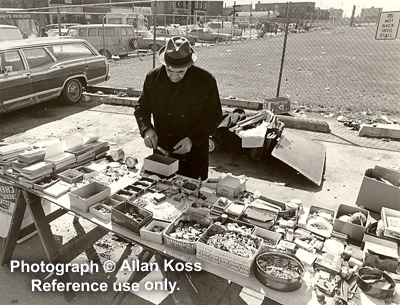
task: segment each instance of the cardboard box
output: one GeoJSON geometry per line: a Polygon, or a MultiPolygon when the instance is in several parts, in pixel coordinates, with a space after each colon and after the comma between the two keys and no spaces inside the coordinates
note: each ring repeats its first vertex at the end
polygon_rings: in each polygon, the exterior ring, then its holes
{"type": "Polygon", "coordinates": [[[276,98],[266,99],[264,102],[264,109],[270,110],[271,111],[275,114],[282,114],[289,113],[290,111],[291,106],[290,101],[288,98],[282,97],[278,97],[276,98]]]}
{"type": "Polygon", "coordinates": [[[376,254],[385,256],[396,259],[399,259],[399,255],[397,242],[389,240],[376,236],[369,235],[365,234],[363,240],[363,248],[364,252],[370,252],[376,254]]]}
{"type": "Polygon", "coordinates": [[[153,213],[145,209],[129,203],[128,202],[124,202],[113,208],[111,212],[111,219],[112,223],[127,229],[134,233],[139,234],[140,232],[140,228],[148,223],[153,218],[153,213]],[[136,214],[135,218],[128,216],[130,214],[136,214]]]}
{"type": "Polygon", "coordinates": [[[360,242],[363,240],[364,233],[365,233],[368,221],[369,213],[367,210],[357,207],[350,206],[341,204],[336,211],[333,226],[333,230],[338,232],[343,233],[348,235],[349,239],[354,240],[360,242]],[[365,225],[363,226],[356,224],[342,221],[342,220],[337,219],[344,215],[351,215],[357,212],[360,212],[365,215],[367,220],[365,225]]]}
{"type": "Polygon", "coordinates": [[[84,173],[74,169],[69,169],[67,170],[62,172],[57,175],[60,179],[68,183],[74,184],[80,182],[82,182],[84,174],[84,173]]]}
{"type": "Polygon", "coordinates": [[[169,177],[176,173],[178,171],[179,165],[179,161],[176,159],[156,154],[154,154],[149,156],[144,159],[144,167],[145,171],[148,171],[165,177],[169,177]]]}
{"type": "Polygon", "coordinates": [[[170,222],[159,220],[152,220],[151,222],[141,228],[140,229],[140,236],[141,238],[155,243],[162,244],[163,242],[163,233],[170,223],[170,222]],[[165,228],[160,232],[154,232],[152,231],[154,227],[156,227],[157,226],[165,228]]]}
{"type": "Polygon", "coordinates": [[[301,223],[301,227],[305,228],[311,232],[324,237],[327,238],[331,235],[332,231],[335,212],[331,210],[315,206],[311,206],[308,213],[305,225],[301,223]]]}
{"type": "Polygon", "coordinates": [[[110,222],[111,220],[111,209],[106,206],[100,202],[98,203],[93,205],[89,207],[89,211],[94,215],[100,219],[105,221],[106,222],[110,222]]]}
{"type": "Polygon", "coordinates": [[[70,206],[75,207],[85,212],[88,212],[90,206],[94,204],[102,201],[106,199],[110,194],[110,188],[101,184],[97,182],[94,182],[79,188],[72,192],[70,192],[70,206]]]}
{"type": "Polygon", "coordinates": [[[256,227],[254,232],[253,234],[263,239],[261,246],[260,253],[264,252],[265,251],[269,251],[272,249],[276,248],[278,244],[282,237],[283,236],[279,233],[268,230],[263,229],[259,227],[256,227]]]}
{"type": "Polygon", "coordinates": [[[400,238],[400,211],[399,211],[392,209],[383,207],[381,210],[381,218],[383,222],[384,226],[384,230],[383,235],[387,237],[393,238],[399,240],[400,238]]]}
{"type": "Polygon", "coordinates": [[[219,182],[218,181],[217,190],[217,195],[227,197],[233,198],[237,197],[239,193],[246,190],[246,180],[236,177],[231,176],[227,176],[224,178],[219,182]]]}
{"type": "Polygon", "coordinates": [[[390,169],[379,166],[375,166],[375,168],[366,170],[359,192],[356,202],[356,205],[361,206],[369,210],[379,213],[382,207],[391,208],[391,209],[400,210],[400,172],[395,170],[390,169]],[[390,185],[382,181],[377,180],[376,178],[385,180],[394,185],[390,185]]]}

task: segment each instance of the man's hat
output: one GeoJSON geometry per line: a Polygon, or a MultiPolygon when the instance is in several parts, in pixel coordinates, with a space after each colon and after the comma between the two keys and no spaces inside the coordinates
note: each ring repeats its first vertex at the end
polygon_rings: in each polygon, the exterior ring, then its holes
{"type": "Polygon", "coordinates": [[[176,36],[172,37],[167,41],[166,46],[162,47],[159,51],[159,60],[161,63],[163,65],[174,68],[183,68],[191,66],[197,59],[197,54],[194,49],[190,47],[190,42],[184,37],[176,36]]]}

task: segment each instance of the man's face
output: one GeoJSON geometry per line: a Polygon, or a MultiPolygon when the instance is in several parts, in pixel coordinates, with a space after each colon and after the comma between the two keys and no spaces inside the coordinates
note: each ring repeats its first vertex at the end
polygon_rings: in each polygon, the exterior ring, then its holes
{"type": "Polygon", "coordinates": [[[183,78],[185,74],[188,69],[188,67],[184,68],[176,68],[166,67],[166,72],[168,76],[172,82],[176,83],[183,79],[183,78]]]}

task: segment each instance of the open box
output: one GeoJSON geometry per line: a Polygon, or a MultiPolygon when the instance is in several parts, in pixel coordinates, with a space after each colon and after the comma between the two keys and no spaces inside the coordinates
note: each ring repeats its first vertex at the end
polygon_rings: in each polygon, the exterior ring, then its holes
{"type": "Polygon", "coordinates": [[[153,218],[153,213],[145,209],[132,204],[128,202],[124,202],[112,208],[111,213],[111,219],[112,223],[127,229],[137,234],[141,233],[140,232],[140,228],[149,222],[153,218]]]}
{"type": "Polygon", "coordinates": [[[169,177],[176,173],[178,170],[179,165],[179,161],[176,159],[156,154],[152,154],[144,159],[144,170],[153,173],[158,174],[165,177],[169,177]]]}
{"type": "Polygon", "coordinates": [[[262,240],[260,252],[261,253],[265,251],[269,251],[272,249],[276,248],[279,242],[282,237],[282,234],[273,231],[262,229],[264,228],[256,227],[254,233],[252,233],[256,236],[261,238],[262,240]]]}
{"type": "Polygon", "coordinates": [[[141,228],[140,229],[140,236],[141,238],[155,243],[162,244],[163,242],[163,233],[170,223],[170,222],[159,220],[154,219],[146,225],[141,228]],[[156,232],[154,230],[156,227],[163,228],[163,229],[156,232]]]}
{"type": "Polygon", "coordinates": [[[314,206],[309,207],[309,212],[307,216],[306,222],[303,227],[309,231],[326,238],[330,236],[332,232],[335,212],[331,210],[314,206]]]}
{"type": "Polygon", "coordinates": [[[60,179],[68,183],[74,184],[82,181],[83,179],[84,174],[81,172],[77,170],[73,169],[69,169],[67,170],[62,172],[57,175],[60,179]]]}
{"type": "Polygon", "coordinates": [[[367,210],[357,207],[341,204],[336,211],[333,226],[333,230],[338,232],[343,233],[348,235],[349,239],[359,242],[363,241],[363,237],[367,227],[369,214],[367,210]],[[367,221],[363,226],[358,224],[348,222],[340,220],[339,218],[344,215],[351,215],[358,212],[360,212],[365,215],[367,221]]]}
{"type": "Polygon", "coordinates": [[[86,180],[91,178],[98,174],[98,171],[97,171],[92,168],[86,166],[82,166],[75,169],[83,174],[83,179],[85,179],[86,180]]]}
{"type": "Polygon", "coordinates": [[[69,193],[70,197],[70,203],[71,207],[75,207],[85,212],[88,212],[90,206],[94,204],[102,201],[106,199],[110,194],[110,188],[101,184],[97,182],[93,182],[88,184],[69,193]]]}
{"type": "Polygon", "coordinates": [[[399,240],[400,238],[400,211],[399,211],[392,209],[383,207],[381,210],[381,218],[383,222],[384,226],[384,230],[383,235],[387,237],[393,238],[399,240]]]}
{"type": "Polygon", "coordinates": [[[390,208],[396,210],[400,210],[400,172],[395,170],[390,169],[379,166],[375,166],[375,168],[367,169],[364,176],[358,195],[356,202],[356,205],[361,206],[369,210],[379,213],[382,207],[390,208]],[[384,182],[384,180],[392,184],[392,185],[384,182]]]}
{"type": "Polygon", "coordinates": [[[108,207],[101,202],[99,202],[89,207],[89,209],[90,213],[103,220],[106,222],[110,222],[111,220],[111,208],[108,207]]]}

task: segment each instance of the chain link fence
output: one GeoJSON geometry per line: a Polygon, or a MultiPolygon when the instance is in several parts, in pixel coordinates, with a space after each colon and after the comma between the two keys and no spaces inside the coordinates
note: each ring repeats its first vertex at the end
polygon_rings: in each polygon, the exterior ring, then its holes
{"type": "Polygon", "coordinates": [[[26,36],[40,36],[42,27],[50,37],[67,34],[86,39],[96,45],[90,33],[101,36],[98,49],[110,57],[111,79],[101,85],[121,88],[132,87],[141,90],[147,71],[159,65],[156,54],[158,49],[164,45],[169,36],[182,35],[187,37],[198,54],[197,65],[210,71],[217,79],[221,96],[252,100],[260,100],[281,96],[290,98],[293,108],[304,106],[320,112],[344,110],[363,113],[382,112],[396,115],[400,114],[400,71],[398,67],[400,60],[400,40],[375,40],[378,18],[364,22],[356,19],[330,20],[289,18],[220,16],[203,16],[187,14],[157,14],[155,8],[158,2],[147,2],[148,6],[138,9],[137,2],[132,2],[131,6],[112,4],[53,7],[21,12],[1,12],[0,21],[5,24],[5,14],[12,14],[15,23],[26,36]],[[127,31],[121,34],[105,28],[117,24],[131,25],[134,33],[127,31]],[[116,44],[125,52],[105,52],[104,46],[116,44]],[[99,25],[97,34],[88,28],[85,33],[84,26],[99,25]]]}

